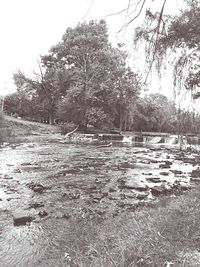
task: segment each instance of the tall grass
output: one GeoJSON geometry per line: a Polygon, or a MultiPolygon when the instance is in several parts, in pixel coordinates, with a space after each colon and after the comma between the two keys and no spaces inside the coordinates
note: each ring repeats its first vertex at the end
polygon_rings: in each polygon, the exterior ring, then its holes
{"type": "Polygon", "coordinates": [[[200,232],[200,199],[199,188],[177,198],[163,198],[157,206],[151,208],[147,207],[133,212],[123,212],[117,216],[100,222],[97,220],[73,221],[70,225],[70,234],[67,234],[66,251],[71,263],[69,266],[94,267],[160,267],[165,266],[188,267],[200,266],[200,232]]]}

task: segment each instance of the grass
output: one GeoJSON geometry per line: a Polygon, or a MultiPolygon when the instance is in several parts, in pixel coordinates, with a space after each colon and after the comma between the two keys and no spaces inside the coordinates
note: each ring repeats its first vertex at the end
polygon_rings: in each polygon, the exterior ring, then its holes
{"type": "Polygon", "coordinates": [[[95,267],[146,267],[150,266],[155,267],[167,266],[188,267],[200,266],[200,232],[200,185],[199,187],[179,197],[163,197],[155,207],[145,207],[133,212],[123,212],[116,217],[99,222],[99,219],[83,222],[73,221],[70,225],[70,233],[67,237],[69,243],[65,245],[70,249],[66,252],[70,260],[70,266],[95,267]],[[173,265],[169,265],[170,261],[173,265]]]}
{"type": "Polygon", "coordinates": [[[59,133],[60,131],[59,127],[46,124],[22,120],[12,117],[6,116],[2,114],[0,114],[0,142],[7,142],[12,143],[31,140],[31,138],[33,139],[39,136],[46,134],[52,134],[59,133]]]}

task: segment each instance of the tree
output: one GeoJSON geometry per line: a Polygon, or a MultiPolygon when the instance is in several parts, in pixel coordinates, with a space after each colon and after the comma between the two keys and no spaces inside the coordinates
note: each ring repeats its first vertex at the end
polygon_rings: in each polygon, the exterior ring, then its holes
{"type": "Polygon", "coordinates": [[[126,66],[126,54],[120,50],[112,47],[108,40],[107,27],[105,21],[102,20],[98,22],[92,21],[86,23],[79,24],[74,28],[68,28],[63,36],[62,41],[51,48],[50,53],[42,58],[43,64],[48,68],[55,68],[66,72],[68,76],[68,87],[61,99],[58,106],[58,114],[62,119],[72,121],[85,127],[88,123],[102,127],[102,125],[112,126],[118,112],[116,104],[119,95],[129,87],[129,95],[135,96],[139,88],[134,75],[126,66]]]}
{"type": "MultiPolygon", "coordinates": [[[[21,71],[19,71],[13,75],[14,80],[17,87],[18,93],[26,95],[28,97],[30,102],[37,104],[41,115],[45,121],[47,120],[50,124],[54,124],[54,117],[57,109],[56,105],[58,100],[60,96],[60,92],[57,83],[58,83],[57,72],[53,67],[43,68],[39,63],[39,73],[34,72],[34,78],[30,78],[25,76],[21,71]]],[[[33,112],[32,116],[35,114],[33,112]]]]}
{"type": "Polygon", "coordinates": [[[176,117],[176,109],[174,103],[168,100],[166,96],[165,96],[161,94],[157,93],[155,94],[151,94],[146,96],[146,97],[139,99],[136,103],[132,117],[132,127],[134,130],[141,131],[145,131],[166,132],[173,132],[177,129],[175,129],[176,117]]]}
{"type": "Polygon", "coordinates": [[[148,69],[145,81],[147,81],[148,76],[154,65],[160,75],[163,69],[163,63],[168,61],[168,57],[173,62],[174,68],[173,72],[174,80],[174,87],[179,93],[183,86],[187,89],[194,91],[193,97],[197,99],[200,95],[198,88],[200,79],[200,48],[199,43],[200,39],[199,34],[200,25],[199,21],[200,11],[200,5],[199,1],[188,0],[183,2],[187,3],[187,7],[179,15],[175,16],[164,15],[164,8],[167,1],[163,1],[163,5],[160,12],[154,12],[150,9],[146,10],[145,23],[136,29],[135,38],[135,42],[142,41],[146,43],[146,58],[148,69]]]}

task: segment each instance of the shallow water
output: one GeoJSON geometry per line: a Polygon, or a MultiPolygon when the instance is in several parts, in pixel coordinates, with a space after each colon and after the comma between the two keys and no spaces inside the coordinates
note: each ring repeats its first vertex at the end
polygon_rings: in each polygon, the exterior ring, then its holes
{"type": "MultiPolygon", "coordinates": [[[[121,199],[122,195],[127,193],[127,190],[119,189],[118,184],[119,179],[126,179],[144,183],[151,187],[153,183],[147,182],[146,177],[153,175],[156,176],[160,175],[159,164],[168,160],[173,162],[171,169],[180,170],[183,172],[181,179],[188,182],[188,174],[194,167],[189,164],[184,164],[180,161],[174,160],[174,152],[138,147],[119,147],[121,146],[99,148],[90,145],[84,146],[70,144],[50,143],[45,143],[22,144],[16,147],[9,147],[0,149],[0,267],[42,266],[67,266],[65,262],[66,251],[70,251],[69,242],[71,234],[71,218],[76,218],[89,220],[93,215],[97,213],[104,219],[108,218],[119,210],[118,203],[121,199]],[[13,225],[13,215],[17,212],[25,212],[31,214],[35,219],[30,224],[17,227],[13,225]],[[42,193],[34,192],[30,187],[30,183],[40,183],[46,188],[42,193]],[[109,192],[109,198],[107,194],[99,200],[98,193],[104,191],[109,192]],[[38,213],[44,210],[47,212],[47,216],[41,218],[38,213]],[[42,207],[32,207],[36,203],[42,203],[42,207]],[[152,158],[158,161],[152,163],[152,158]]],[[[161,177],[168,182],[173,182],[175,178],[173,173],[169,171],[169,175],[161,177]]],[[[134,194],[134,189],[130,192],[134,194]]]]}

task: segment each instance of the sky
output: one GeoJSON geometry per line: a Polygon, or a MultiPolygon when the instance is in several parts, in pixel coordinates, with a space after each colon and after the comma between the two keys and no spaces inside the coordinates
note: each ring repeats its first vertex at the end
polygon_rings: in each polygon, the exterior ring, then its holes
{"type": "MultiPolygon", "coordinates": [[[[129,51],[131,51],[134,28],[142,23],[142,15],[127,29],[119,35],[117,33],[125,22],[131,18],[124,12],[119,15],[113,15],[128,6],[129,0],[0,0],[0,34],[1,38],[0,45],[0,95],[4,95],[13,92],[15,89],[12,78],[13,74],[19,70],[23,71],[26,75],[31,76],[37,68],[37,62],[41,55],[46,54],[52,45],[60,41],[67,27],[74,27],[79,22],[87,21],[93,19],[106,19],[108,26],[110,40],[114,45],[119,42],[123,42],[126,44],[125,48],[129,51]]],[[[166,3],[165,12],[173,14],[175,10],[181,8],[182,0],[168,0],[166,3]]],[[[165,81],[162,86],[163,92],[167,95],[172,96],[172,90],[165,86],[165,81]]],[[[158,3],[162,4],[162,0],[152,1],[153,8],[159,9],[158,3]]],[[[161,87],[160,86],[155,83],[150,90],[154,91],[161,87]]],[[[136,2],[136,0],[132,0],[132,3],[136,2]]],[[[150,2],[151,0],[146,0],[150,2]]]]}

